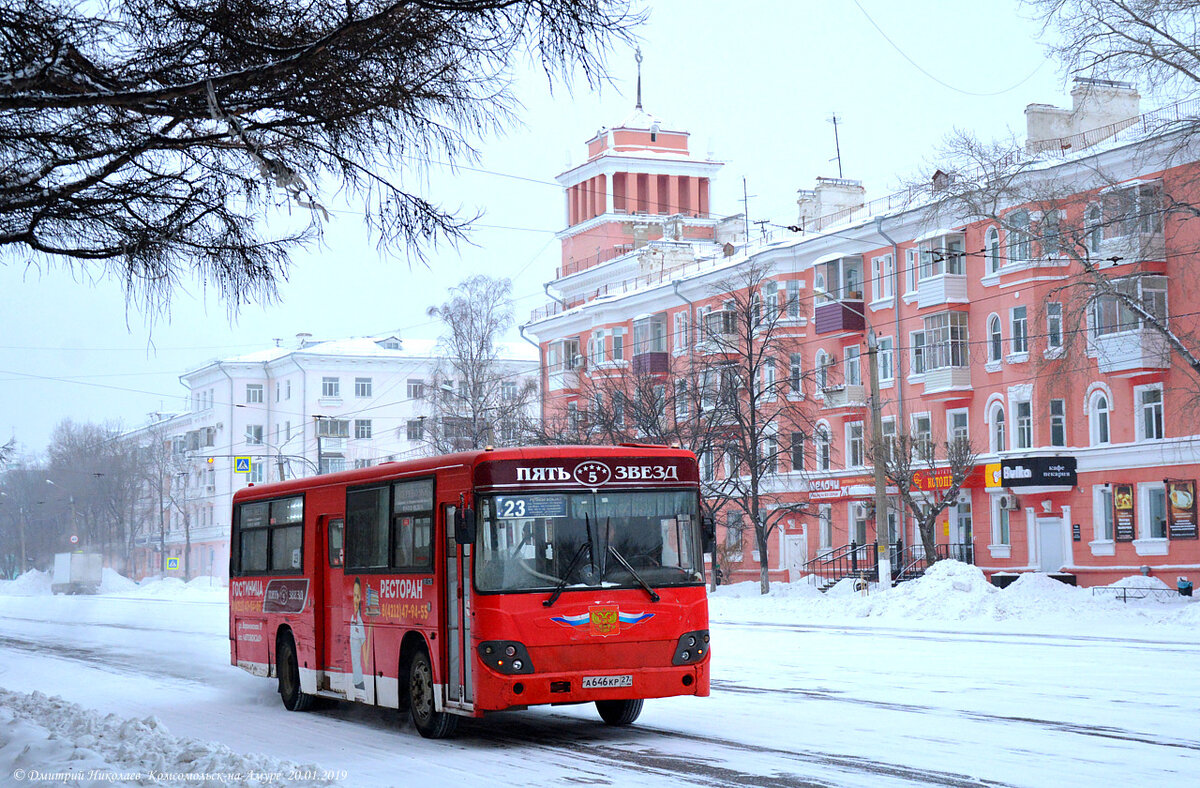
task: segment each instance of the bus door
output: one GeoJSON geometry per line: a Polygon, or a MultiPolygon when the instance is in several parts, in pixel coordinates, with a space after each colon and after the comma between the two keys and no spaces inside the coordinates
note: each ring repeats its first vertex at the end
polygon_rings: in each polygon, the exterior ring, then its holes
{"type": "Polygon", "coordinates": [[[468,710],[473,708],[471,633],[472,584],[470,575],[471,559],[471,544],[457,544],[455,537],[455,525],[456,505],[443,504],[441,508],[441,531],[444,535],[446,563],[444,581],[446,659],[445,706],[468,710]]]}
{"type": "Polygon", "coordinates": [[[323,633],[318,647],[320,663],[324,676],[318,688],[346,695],[346,685],[344,681],[338,682],[333,681],[334,676],[342,677],[346,675],[345,658],[347,654],[345,615],[343,610],[345,589],[344,574],[344,519],[340,517],[324,517],[325,552],[321,591],[323,599],[323,611],[319,612],[323,633]]]}

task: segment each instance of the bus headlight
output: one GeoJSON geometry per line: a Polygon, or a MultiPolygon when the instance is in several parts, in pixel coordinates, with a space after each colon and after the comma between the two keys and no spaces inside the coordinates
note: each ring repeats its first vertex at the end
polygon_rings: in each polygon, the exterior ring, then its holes
{"type": "Polygon", "coordinates": [[[672,662],[673,665],[682,665],[691,664],[701,661],[709,652],[709,630],[699,630],[685,633],[679,638],[672,662]]]}
{"type": "Polygon", "coordinates": [[[477,652],[484,664],[501,673],[508,674],[528,674],[533,673],[534,669],[526,648],[522,643],[514,641],[487,641],[479,644],[477,652]]]}

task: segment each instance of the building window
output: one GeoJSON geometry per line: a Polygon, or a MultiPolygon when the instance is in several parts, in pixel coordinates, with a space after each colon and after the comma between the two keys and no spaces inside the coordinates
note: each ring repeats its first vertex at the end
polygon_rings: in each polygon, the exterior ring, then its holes
{"type": "Polygon", "coordinates": [[[340,397],[340,380],[336,377],[322,377],[322,397],[340,397]]]}
{"type": "Polygon", "coordinates": [[[263,445],[264,431],[263,425],[247,425],[245,435],[247,444],[252,445],[263,445]]]}
{"type": "Polygon", "coordinates": [[[624,360],[624,328],[614,328],[612,338],[612,360],[617,361],[624,360]]]}
{"type": "Polygon", "coordinates": [[[988,360],[991,362],[1001,362],[1003,355],[1001,322],[999,316],[993,315],[989,318],[988,325],[988,360]]]}
{"type": "Polygon", "coordinates": [[[1010,528],[1010,510],[1000,507],[999,496],[993,496],[993,526],[992,537],[994,545],[1011,545],[1010,528]]]}
{"type": "Polygon", "coordinates": [[[254,460],[251,464],[250,472],[247,478],[250,483],[254,483],[256,484],[263,483],[265,477],[264,470],[264,464],[260,461],[254,460]]]}
{"type": "Polygon", "coordinates": [[[507,402],[511,402],[516,400],[518,396],[518,383],[511,381],[505,381],[501,383],[501,400],[507,402]]]}
{"type": "Polygon", "coordinates": [[[911,370],[910,374],[915,375],[922,375],[926,372],[925,353],[925,335],[922,330],[921,332],[914,332],[910,334],[910,360],[911,370]]]}
{"type": "Polygon", "coordinates": [[[743,538],[744,526],[744,518],[742,512],[730,511],[727,514],[726,542],[727,548],[738,557],[733,560],[740,561],[744,549],[744,542],[743,538]]]}
{"type": "Polygon", "coordinates": [[[892,256],[889,254],[873,258],[872,263],[873,287],[874,298],[878,300],[891,298],[893,294],[894,264],[892,256]]]}
{"type": "Polygon", "coordinates": [[[891,382],[894,378],[894,366],[893,341],[891,337],[884,337],[877,340],[878,377],[881,383],[886,382],[891,382]]]}
{"type": "Polygon", "coordinates": [[[317,435],[320,437],[349,438],[349,421],[347,420],[323,417],[317,420],[317,435]]]}
{"type": "Polygon", "coordinates": [[[1097,337],[1145,327],[1146,323],[1125,305],[1123,298],[1136,302],[1159,322],[1167,320],[1167,278],[1163,276],[1145,276],[1110,280],[1108,284],[1116,291],[1117,295],[1099,295],[1091,301],[1089,312],[1093,337],[1097,337]]]}
{"type": "Polygon", "coordinates": [[[359,398],[367,398],[372,396],[372,378],[366,377],[355,377],[355,396],[359,398]]]}
{"type": "Polygon", "coordinates": [[[832,359],[824,350],[818,350],[816,357],[816,386],[819,391],[826,390],[830,386],[829,373],[829,369],[832,364],[832,359]]]}
{"type": "Polygon", "coordinates": [[[372,436],[372,421],[369,419],[356,419],[354,423],[355,439],[370,439],[372,436]]]}
{"type": "Polygon", "coordinates": [[[674,319],[675,329],[675,337],[674,346],[676,350],[685,350],[689,344],[688,340],[689,336],[689,315],[687,311],[681,311],[675,315],[674,319]]]}
{"type": "Polygon", "coordinates": [[[1103,210],[1104,238],[1116,238],[1138,234],[1158,233],[1162,231],[1162,208],[1161,183],[1139,185],[1108,191],[1103,196],[1103,210]]]}
{"type": "Polygon", "coordinates": [[[793,432],[791,435],[790,447],[791,467],[791,471],[803,471],[805,463],[805,437],[803,432],[793,432]]]}
{"type": "Polygon", "coordinates": [[[1109,415],[1110,411],[1110,405],[1107,395],[1102,392],[1097,392],[1092,395],[1089,409],[1091,438],[1091,445],[1101,445],[1110,443],[1109,415]]]}
{"type": "Polygon", "coordinates": [[[688,389],[686,381],[681,379],[675,382],[675,413],[677,419],[686,418],[689,414],[689,410],[688,389]]]}
{"type": "Polygon", "coordinates": [[[913,448],[914,460],[926,462],[932,462],[934,458],[934,444],[932,436],[932,421],[929,413],[914,414],[912,418],[914,444],[913,448]]]}
{"type": "Polygon", "coordinates": [[[701,479],[704,481],[713,481],[715,477],[715,469],[714,456],[712,450],[707,450],[700,455],[700,463],[701,479]]]}
{"type": "Polygon", "coordinates": [[[1090,254],[1100,254],[1103,235],[1103,227],[1100,206],[1093,206],[1088,209],[1086,222],[1087,244],[1087,249],[1090,254]]]}
{"type": "Polygon", "coordinates": [[[666,352],[666,324],[664,315],[655,315],[655,316],[635,321],[634,326],[634,351],[635,355],[666,352]]]}
{"type": "Polygon", "coordinates": [[[857,501],[851,501],[847,506],[848,523],[849,533],[852,542],[858,545],[864,545],[867,541],[867,526],[866,508],[863,502],[857,501]]]}
{"type": "Polygon", "coordinates": [[[816,461],[818,470],[826,471],[830,469],[830,444],[831,444],[829,431],[827,425],[821,424],[816,429],[816,461]]]}
{"type": "Polygon", "coordinates": [[[922,242],[920,246],[920,279],[924,280],[945,274],[960,275],[965,273],[963,240],[961,236],[945,236],[932,241],[922,242]]]}
{"type": "Polygon", "coordinates": [[[889,461],[894,461],[896,457],[896,422],[894,416],[882,417],[881,426],[880,441],[889,461]]]}
{"type": "Polygon", "coordinates": [[[1065,412],[1065,400],[1061,399],[1052,399],[1050,402],[1050,444],[1053,446],[1061,447],[1066,445],[1065,434],[1065,425],[1066,421],[1065,412]]]}
{"type": "Polygon", "coordinates": [[[947,416],[947,434],[950,442],[964,444],[969,443],[968,411],[964,409],[948,411],[947,416]]]}
{"type": "Polygon", "coordinates": [[[1162,390],[1158,385],[1137,390],[1137,397],[1139,412],[1139,439],[1144,440],[1161,440],[1164,436],[1164,427],[1162,390]]]}
{"type": "Polygon", "coordinates": [[[1061,348],[1063,344],[1063,329],[1062,304],[1059,302],[1048,302],[1046,306],[1047,328],[1047,348],[1052,350],[1061,348]]]}
{"type": "Polygon", "coordinates": [[[1041,252],[1044,257],[1051,257],[1058,256],[1061,251],[1060,220],[1059,212],[1054,209],[1044,212],[1041,223],[1041,252]]]}
{"type": "Polygon", "coordinates": [[[1007,217],[1008,231],[1008,257],[1010,263],[1018,263],[1027,262],[1031,256],[1031,247],[1029,227],[1030,220],[1028,212],[1022,210],[1013,212],[1007,217]]]}
{"type": "Polygon", "coordinates": [[[407,382],[406,396],[408,400],[420,400],[424,398],[424,381],[415,379],[408,379],[407,382]]]}
{"type": "Polygon", "coordinates": [[[1093,488],[1093,513],[1094,533],[1096,541],[1112,541],[1114,524],[1113,499],[1112,489],[1107,485],[1098,485],[1093,488]]]}
{"type": "Polygon", "coordinates": [[[292,392],[292,383],[290,379],[285,382],[285,399],[290,400],[292,392]]]}
{"type": "Polygon", "coordinates": [[[1011,345],[1013,354],[1023,354],[1028,352],[1027,306],[1018,306],[1011,309],[1011,345]]]}
{"type": "Polygon", "coordinates": [[[997,228],[993,227],[988,230],[986,238],[986,256],[988,273],[997,273],[1001,266],[1000,235],[997,228]]]}
{"type": "Polygon", "coordinates": [[[832,513],[832,505],[828,504],[819,504],[818,510],[819,545],[821,549],[827,550],[832,548],[832,536],[833,532],[832,513]]]}
{"type": "Polygon", "coordinates": [[[917,248],[908,248],[905,253],[906,261],[906,293],[911,293],[915,292],[917,288],[918,252],[917,248]]]}
{"type": "Polygon", "coordinates": [[[263,384],[246,384],[245,400],[247,404],[256,404],[263,403],[264,399],[263,384]]]}
{"type": "Polygon", "coordinates": [[[275,390],[275,401],[278,402],[281,400],[281,390],[282,386],[280,381],[276,381],[275,390]]]}
{"type": "Polygon", "coordinates": [[[1143,530],[1142,538],[1157,539],[1167,539],[1167,523],[1166,492],[1165,487],[1160,483],[1151,483],[1138,486],[1142,489],[1143,501],[1143,509],[1141,521],[1143,530]]]}
{"type": "Polygon", "coordinates": [[[965,367],[968,363],[968,344],[967,313],[960,311],[937,313],[924,319],[924,334],[926,342],[924,366],[928,370],[965,367]]]}
{"type": "Polygon", "coordinates": [[[1016,449],[1025,449],[1032,448],[1033,443],[1032,430],[1032,410],[1030,401],[1019,401],[1014,404],[1016,449]]]}
{"type": "Polygon", "coordinates": [[[792,394],[799,397],[803,393],[802,384],[802,355],[798,353],[791,353],[789,360],[789,388],[792,394]]]}
{"type": "Polygon", "coordinates": [[[423,419],[415,419],[406,421],[406,438],[410,441],[419,441],[423,439],[423,419]]]}
{"type": "Polygon", "coordinates": [[[844,348],[844,377],[846,385],[861,385],[862,381],[861,375],[860,356],[860,348],[856,345],[852,346],[848,346],[844,348]]]}
{"type": "Polygon", "coordinates": [[[992,452],[1002,452],[1006,450],[1006,440],[1005,417],[1003,406],[997,403],[992,408],[990,416],[991,429],[990,430],[990,447],[992,452]]]}
{"type": "Polygon", "coordinates": [[[799,294],[800,284],[799,280],[788,280],[786,284],[787,308],[786,312],[789,319],[795,319],[800,317],[800,296],[799,294]]]}
{"type": "Polygon", "coordinates": [[[848,461],[848,466],[861,466],[865,465],[863,422],[851,422],[846,425],[846,453],[848,461]]]}

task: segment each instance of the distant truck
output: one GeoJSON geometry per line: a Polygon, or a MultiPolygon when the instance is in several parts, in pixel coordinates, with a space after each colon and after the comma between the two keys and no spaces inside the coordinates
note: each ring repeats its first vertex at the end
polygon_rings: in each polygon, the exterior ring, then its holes
{"type": "Polygon", "coordinates": [[[102,554],[76,552],[74,553],[60,553],[55,555],[54,571],[51,589],[53,594],[94,594],[98,592],[102,581],[102,554]]]}

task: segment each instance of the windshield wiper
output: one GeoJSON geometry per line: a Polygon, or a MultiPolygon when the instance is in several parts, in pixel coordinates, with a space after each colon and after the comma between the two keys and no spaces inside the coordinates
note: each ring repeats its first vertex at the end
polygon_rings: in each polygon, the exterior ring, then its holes
{"type": "Polygon", "coordinates": [[[573,557],[558,584],[554,589],[549,599],[543,601],[543,606],[547,608],[551,607],[558,599],[567,585],[572,572],[577,565],[585,549],[586,549],[591,557],[591,546],[590,542],[583,542],[573,557]]]}
{"type": "Polygon", "coordinates": [[[608,550],[619,563],[649,595],[652,601],[656,602],[660,601],[660,597],[633,568],[630,564],[619,552],[614,546],[610,544],[608,550]]]}

